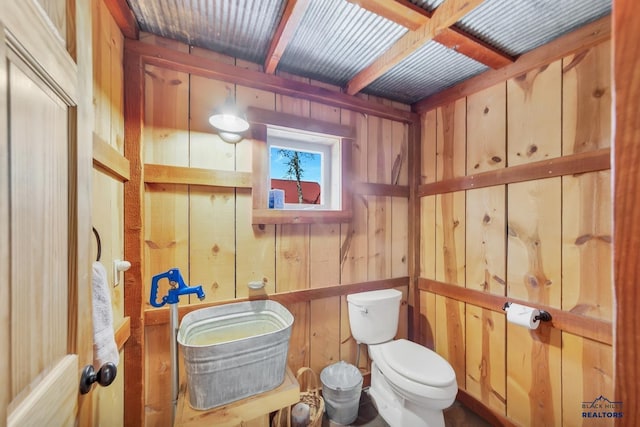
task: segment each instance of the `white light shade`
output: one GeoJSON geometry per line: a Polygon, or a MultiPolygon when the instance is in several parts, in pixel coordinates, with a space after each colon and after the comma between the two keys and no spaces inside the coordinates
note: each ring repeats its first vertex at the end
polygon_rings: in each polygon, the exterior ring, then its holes
{"type": "Polygon", "coordinates": [[[249,124],[246,119],[245,119],[239,115],[223,112],[218,112],[209,117],[209,123],[218,130],[222,132],[233,133],[241,133],[247,131],[249,128],[249,124]]]}
{"type": "Polygon", "coordinates": [[[226,142],[229,143],[235,144],[239,142],[243,139],[242,135],[238,133],[227,132],[219,131],[218,133],[221,139],[226,142]]]}

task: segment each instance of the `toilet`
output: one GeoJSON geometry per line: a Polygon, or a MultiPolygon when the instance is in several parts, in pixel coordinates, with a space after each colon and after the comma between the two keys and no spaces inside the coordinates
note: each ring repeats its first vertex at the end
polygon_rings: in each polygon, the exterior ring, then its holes
{"type": "Polygon", "coordinates": [[[347,295],[349,319],[352,335],[359,344],[367,344],[369,355],[372,361],[370,395],[383,419],[392,427],[444,427],[443,409],[448,407],[454,402],[458,389],[454,370],[446,360],[434,352],[420,345],[404,339],[394,340],[398,328],[399,310],[402,293],[394,289],[385,289],[347,295]]]}

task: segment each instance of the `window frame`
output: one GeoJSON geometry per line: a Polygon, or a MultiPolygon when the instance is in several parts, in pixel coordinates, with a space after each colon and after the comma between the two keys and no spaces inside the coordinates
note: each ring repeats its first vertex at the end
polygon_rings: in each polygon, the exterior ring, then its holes
{"type": "Polygon", "coordinates": [[[339,152],[341,142],[340,138],[315,133],[311,134],[294,129],[277,126],[268,126],[267,133],[267,142],[269,153],[269,159],[270,181],[274,179],[287,179],[271,176],[273,149],[283,149],[289,151],[318,154],[320,158],[321,175],[318,183],[320,187],[320,202],[316,204],[309,204],[285,203],[284,209],[291,210],[299,209],[328,210],[339,210],[342,200],[333,192],[341,187],[341,175],[334,172],[334,162],[341,162],[341,157],[339,152]],[[306,134],[311,138],[318,137],[316,141],[309,141],[304,139],[306,134]],[[275,135],[270,134],[272,130],[275,135]]]}
{"type": "Polygon", "coordinates": [[[350,222],[352,215],[350,186],[351,182],[350,172],[352,143],[356,133],[353,127],[282,113],[256,108],[248,108],[247,117],[251,125],[252,139],[252,197],[253,201],[252,218],[252,224],[320,223],[335,223],[350,222]],[[339,142],[340,163],[339,168],[331,168],[340,172],[340,182],[339,189],[340,209],[317,208],[311,209],[268,209],[268,194],[270,179],[269,163],[270,159],[269,146],[267,142],[267,129],[269,125],[305,132],[317,133],[337,138],[339,142]]]}

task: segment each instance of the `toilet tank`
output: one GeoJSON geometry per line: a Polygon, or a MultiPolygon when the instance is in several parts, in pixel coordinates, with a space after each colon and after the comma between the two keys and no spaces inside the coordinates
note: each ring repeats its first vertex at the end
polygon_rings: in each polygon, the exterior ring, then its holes
{"type": "Polygon", "coordinates": [[[357,342],[368,344],[377,344],[392,340],[397,333],[400,303],[402,295],[400,291],[393,289],[384,289],[347,295],[349,319],[352,335],[357,342]]]}

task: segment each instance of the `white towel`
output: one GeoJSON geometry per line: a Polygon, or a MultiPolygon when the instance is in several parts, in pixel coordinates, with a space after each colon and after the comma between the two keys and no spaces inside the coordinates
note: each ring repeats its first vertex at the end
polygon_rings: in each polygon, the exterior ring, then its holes
{"type": "Polygon", "coordinates": [[[98,370],[105,362],[112,362],[117,366],[119,362],[119,353],[115,341],[113,325],[113,317],[110,290],[108,284],[107,274],[104,266],[98,262],[93,262],[92,289],[93,311],[94,351],[94,365],[98,370]]]}

